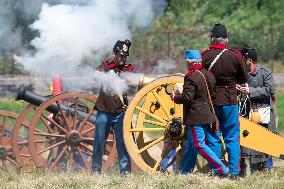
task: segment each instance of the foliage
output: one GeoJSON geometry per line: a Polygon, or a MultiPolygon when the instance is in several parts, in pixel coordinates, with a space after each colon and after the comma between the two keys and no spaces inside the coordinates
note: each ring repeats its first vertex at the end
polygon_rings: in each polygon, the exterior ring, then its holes
{"type": "Polygon", "coordinates": [[[284,52],[284,1],[276,1],[254,0],[250,1],[240,0],[225,1],[215,0],[168,0],[168,6],[163,16],[157,20],[154,26],[147,31],[143,31],[144,36],[140,38],[141,34],[135,36],[136,43],[139,43],[138,48],[143,48],[136,51],[139,58],[145,53],[145,45],[149,48],[146,59],[149,60],[168,56],[164,52],[168,51],[167,43],[170,43],[170,58],[177,60],[181,56],[183,49],[204,49],[208,47],[209,43],[209,36],[210,30],[214,24],[219,22],[226,25],[229,31],[229,46],[235,48],[240,48],[242,44],[246,43],[253,47],[257,48],[261,62],[281,61],[283,64],[284,52]],[[170,39],[166,37],[172,30],[170,39]]]}
{"type": "MultiPolygon", "coordinates": [[[[183,50],[188,49],[198,49],[202,50],[208,47],[210,29],[215,23],[220,22],[226,25],[229,31],[229,43],[230,47],[239,48],[241,44],[246,43],[253,47],[257,48],[261,62],[272,63],[272,61],[277,61],[283,64],[284,54],[284,1],[279,1],[253,0],[249,1],[243,0],[233,0],[229,1],[225,0],[167,0],[168,5],[162,17],[157,18],[152,27],[141,30],[135,29],[135,26],[130,26],[133,30],[133,45],[131,49],[132,52],[129,61],[137,64],[143,62],[138,67],[142,66],[141,71],[151,71],[151,68],[156,64],[158,60],[170,58],[175,60],[179,65],[183,60],[183,50]]],[[[24,46],[29,46],[29,41],[39,34],[31,31],[27,26],[33,22],[35,18],[25,18],[19,13],[14,17],[17,21],[15,27],[22,28],[23,42],[24,46]]],[[[20,70],[15,68],[12,60],[4,60],[0,62],[0,74],[15,74],[20,73],[20,70]]],[[[89,65],[90,62],[83,61],[83,64],[89,65]]],[[[275,72],[278,69],[273,67],[275,72]]]]}
{"type": "Polygon", "coordinates": [[[5,75],[18,74],[22,74],[21,70],[15,65],[13,59],[6,59],[1,61],[0,59],[0,75],[5,75]]]}

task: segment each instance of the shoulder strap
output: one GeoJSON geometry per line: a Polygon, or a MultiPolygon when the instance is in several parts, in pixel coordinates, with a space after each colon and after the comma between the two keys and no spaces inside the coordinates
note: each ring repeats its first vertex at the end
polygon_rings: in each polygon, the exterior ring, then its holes
{"type": "Polygon", "coordinates": [[[210,65],[208,69],[208,70],[212,70],[211,69],[215,64],[216,62],[220,57],[223,53],[224,52],[227,50],[226,48],[222,50],[221,53],[218,54],[210,65]]]}
{"type": "Polygon", "coordinates": [[[196,71],[201,74],[205,83],[207,91],[209,102],[213,113],[215,114],[215,112],[212,101],[211,96],[207,82],[207,81],[204,75],[201,71],[197,70],[196,71]]]}
{"type": "Polygon", "coordinates": [[[118,95],[120,100],[122,104],[123,109],[126,109],[127,105],[125,104],[123,98],[122,93],[117,92],[117,96],[118,95]]]}
{"type": "Polygon", "coordinates": [[[216,131],[220,130],[219,129],[219,122],[217,117],[216,116],[215,110],[213,104],[211,97],[211,96],[207,82],[207,81],[204,75],[201,71],[197,70],[196,71],[202,75],[204,81],[206,86],[207,92],[208,97],[211,108],[212,111],[215,117],[217,123],[218,121],[218,124],[216,124],[216,131]]]}

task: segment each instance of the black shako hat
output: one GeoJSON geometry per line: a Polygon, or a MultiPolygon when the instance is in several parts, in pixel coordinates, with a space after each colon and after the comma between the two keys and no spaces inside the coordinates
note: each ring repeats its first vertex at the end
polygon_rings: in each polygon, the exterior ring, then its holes
{"type": "Polygon", "coordinates": [[[249,58],[253,60],[253,61],[257,61],[257,52],[255,48],[249,48],[247,52],[248,59],[249,58]]]}
{"type": "Polygon", "coordinates": [[[124,56],[129,56],[129,49],[131,45],[131,42],[127,39],[124,41],[122,41],[118,40],[115,44],[113,50],[113,52],[118,53],[124,56]]]}
{"type": "Polygon", "coordinates": [[[219,23],[215,24],[211,31],[211,37],[220,38],[227,38],[228,36],[227,30],[225,26],[226,25],[223,25],[219,23]]]}
{"type": "Polygon", "coordinates": [[[241,54],[246,58],[248,58],[248,52],[249,48],[250,48],[248,44],[243,44],[240,50],[241,54]]]}

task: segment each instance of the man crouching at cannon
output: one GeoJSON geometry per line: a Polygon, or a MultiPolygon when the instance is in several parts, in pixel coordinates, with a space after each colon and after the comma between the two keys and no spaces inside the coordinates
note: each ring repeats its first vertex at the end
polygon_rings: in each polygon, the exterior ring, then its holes
{"type": "MultiPolygon", "coordinates": [[[[113,128],[115,134],[116,146],[118,156],[118,160],[120,172],[121,175],[131,171],[131,162],[129,154],[126,150],[125,145],[123,139],[123,123],[124,113],[128,102],[126,94],[120,94],[116,91],[109,94],[104,91],[103,86],[100,90],[98,98],[96,102],[95,107],[97,111],[96,120],[96,125],[93,148],[92,173],[101,173],[102,163],[102,158],[104,153],[106,138],[109,135],[111,127],[113,128]]],[[[129,49],[131,45],[130,41],[126,39],[125,41],[117,41],[114,46],[111,61],[104,60],[103,65],[104,71],[108,72],[109,71],[119,75],[123,71],[134,71],[134,66],[130,64],[126,64],[127,57],[129,56],[129,49]]]]}
{"type": "Polygon", "coordinates": [[[185,50],[185,57],[187,60],[187,64],[188,72],[184,78],[183,92],[175,91],[172,97],[175,103],[179,104],[183,104],[183,121],[187,128],[187,137],[186,148],[183,155],[181,164],[180,173],[184,174],[193,172],[196,162],[198,153],[207,160],[216,175],[223,176],[228,174],[226,167],[217,156],[206,144],[207,137],[212,137],[211,134],[218,130],[218,121],[215,114],[211,98],[213,98],[215,93],[214,92],[215,80],[213,75],[202,67],[201,62],[201,56],[199,50],[185,50]]]}

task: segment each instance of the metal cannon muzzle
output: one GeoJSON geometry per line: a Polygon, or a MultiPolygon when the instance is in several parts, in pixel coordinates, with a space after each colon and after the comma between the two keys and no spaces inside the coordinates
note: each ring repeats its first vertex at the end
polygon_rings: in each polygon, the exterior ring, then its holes
{"type": "Polygon", "coordinates": [[[166,76],[164,75],[154,75],[156,76],[152,75],[146,75],[142,74],[139,80],[138,86],[138,90],[139,90],[141,89],[149,83],[161,77],[166,76]]]}
{"type": "MultiPolygon", "coordinates": [[[[40,106],[43,103],[48,99],[48,97],[39,95],[28,90],[27,89],[25,86],[20,86],[15,97],[15,99],[16,101],[21,100],[23,100],[27,102],[36,106],[40,106]]],[[[46,108],[47,111],[54,114],[55,115],[59,112],[59,108],[58,108],[57,104],[52,104],[46,108]]],[[[66,112],[67,111],[72,113],[76,112],[74,108],[62,105],[61,106],[62,110],[66,112]]],[[[86,116],[87,118],[88,114],[82,111],[78,111],[78,115],[80,120],[83,120],[86,116]]],[[[95,124],[96,117],[93,115],[91,115],[88,120],[90,123],[95,124]]]]}

